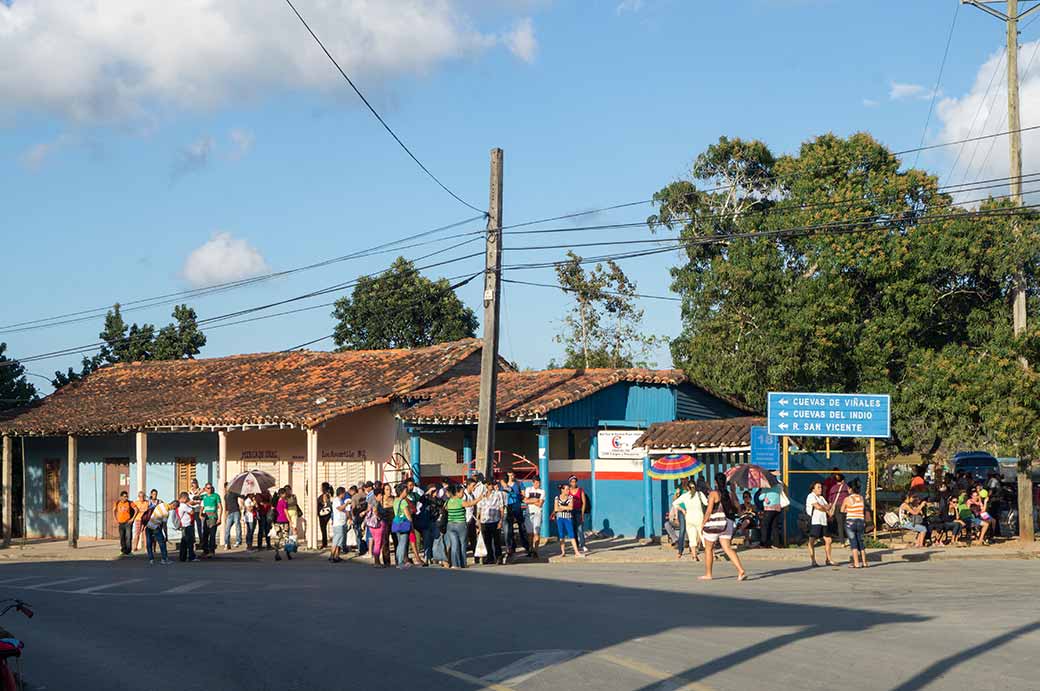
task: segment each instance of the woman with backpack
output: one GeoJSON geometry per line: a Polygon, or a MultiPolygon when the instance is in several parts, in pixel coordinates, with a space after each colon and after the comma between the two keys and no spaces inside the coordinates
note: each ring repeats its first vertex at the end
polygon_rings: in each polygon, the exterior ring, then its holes
{"type": "Polygon", "coordinates": [[[725,473],[718,473],[715,478],[716,488],[709,494],[705,513],[707,519],[702,528],[702,537],[705,548],[705,575],[699,577],[700,580],[713,580],[714,545],[718,542],[727,557],[737,569],[737,581],[745,581],[747,574],[731,543],[735,526],[734,520],[737,515],[737,507],[727,487],[727,481],[725,473]]]}
{"type": "MultiPolygon", "coordinates": [[[[402,483],[396,487],[397,498],[394,502],[394,517],[391,527],[392,532],[397,536],[398,541],[396,555],[398,569],[406,569],[412,566],[407,560],[409,543],[414,539],[413,521],[414,513],[412,506],[408,498],[408,488],[406,484],[402,483]]],[[[423,564],[416,553],[416,559],[418,563],[423,564]]]]}
{"type": "Polygon", "coordinates": [[[326,549],[328,545],[328,525],[332,516],[332,503],[333,487],[327,482],[323,482],[321,486],[321,493],[318,498],[317,504],[317,508],[319,527],[321,538],[321,549],[326,549]]]}
{"type": "Polygon", "coordinates": [[[286,544],[291,534],[291,524],[288,509],[287,490],[292,491],[287,487],[279,490],[274,505],[275,517],[274,532],[275,530],[274,551],[274,557],[275,561],[280,561],[279,549],[284,551],[287,559],[291,561],[292,557],[290,551],[286,549],[286,544]]]}

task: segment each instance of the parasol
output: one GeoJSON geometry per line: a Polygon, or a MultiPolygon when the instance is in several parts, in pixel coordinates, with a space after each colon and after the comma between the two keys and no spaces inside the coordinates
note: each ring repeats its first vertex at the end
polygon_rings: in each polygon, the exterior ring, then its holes
{"type": "Polygon", "coordinates": [[[689,454],[674,454],[664,456],[651,461],[648,473],[652,478],[666,480],[685,478],[701,472],[705,469],[705,465],[695,457],[689,454]]]}
{"type": "Polygon", "coordinates": [[[256,469],[238,474],[229,482],[228,491],[242,495],[259,494],[273,487],[277,484],[276,478],[269,473],[256,469]]]}
{"type": "Polygon", "coordinates": [[[779,484],[779,480],[769,471],[757,465],[751,464],[739,464],[728,469],[725,473],[728,482],[740,488],[753,489],[760,489],[769,488],[779,484]]]}

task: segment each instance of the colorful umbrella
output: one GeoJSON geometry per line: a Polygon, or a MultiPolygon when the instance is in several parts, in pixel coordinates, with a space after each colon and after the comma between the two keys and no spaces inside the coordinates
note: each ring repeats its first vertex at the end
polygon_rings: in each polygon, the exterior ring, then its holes
{"type": "Polygon", "coordinates": [[[277,484],[277,479],[269,473],[255,469],[238,474],[229,483],[228,490],[241,495],[259,494],[273,487],[277,484]]]}
{"type": "Polygon", "coordinates": [[[727,470],[725,474],[729,483],[741,488],[751,489],[768,488],[777,485],[779,481],[774,474],[757,465],[751,464],[739,464],[727,470]]]}
{"type": "Polygon", "coordinates": [[[678,479],[694,475],[705,470],[705,465],[692,455],[686,454],[673,454],[654,459],[651,463],[648,473],[652,478],[664,480],[678,479]]]}

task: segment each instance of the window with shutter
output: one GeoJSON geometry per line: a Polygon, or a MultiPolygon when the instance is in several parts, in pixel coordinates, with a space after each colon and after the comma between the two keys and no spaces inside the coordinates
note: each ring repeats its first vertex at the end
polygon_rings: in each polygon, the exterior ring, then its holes
{"type": "Polygon", "coordinates": [[[43,511],[47,513],[56,512],[61,510],[61,463],[60,459],[46,459],[44,462],[44,504],[43,511]]]}
{"type": "Polygon", "coordinates": [[[196,458],[175,458],[176,472],[176,491],[178,495],[182,492],[186,492],[190,490],[191,482],[196,479],[196,458]]]}

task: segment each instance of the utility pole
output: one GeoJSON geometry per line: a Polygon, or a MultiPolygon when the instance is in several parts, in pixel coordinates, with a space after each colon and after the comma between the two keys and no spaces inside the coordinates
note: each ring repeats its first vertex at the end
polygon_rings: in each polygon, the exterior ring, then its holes
{"type": "MultiPolygon", "coordinates": [[[[1006,23],[1009,151],[1010,169],[1010,191],[1012,203],[1016,206],[1022,206],[1021,185],[1022,170],[1019,95],[1018,50],[1018,21],[1040,8],[1040,2],[1036,2],[1030,7],[1020,12],[1018,0],[1006,0],[1006,13],[992,7],[1000,3],[978,0],[961,0],[963,4],[970,4],[1006,23]]],[[[1029,459],[1020,459],[1018,471],[1019,540],[1032,542],[1034,538],[1033,509],[1031,471],[1029,459]]],[[[1026,281],[1024,271],[1018,266],[1012,278],[1012,302],[1013,332],[1017,337],[1025,331],[1027,322],[1026,299],[1026,281]]],[[[1015,238],[1019,238],[1019,220],[1017,216],[1012,216],[1012,231],[1015,238]]],[[[1028,370],[1029,364],[1024,356],[1019,359],[1023,368],[1028,370]]]]}
{"type": "Polygon", "coordinates": [[[486,265],[483,300],[484,312],[478,423],[475,452],[477,464],[481,464],[485,477],[490,478],[493,472],[495,445],[496,408],[501,277],[500,270],[501,254],[503,151],[499,147],[490,151],[490,190],[486,242],[486,265]]]}

